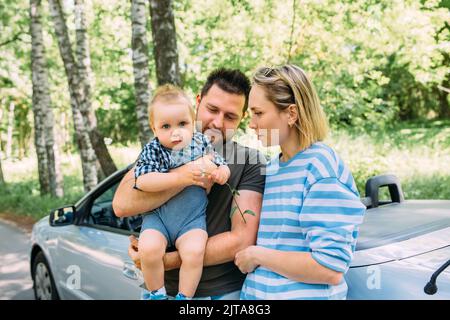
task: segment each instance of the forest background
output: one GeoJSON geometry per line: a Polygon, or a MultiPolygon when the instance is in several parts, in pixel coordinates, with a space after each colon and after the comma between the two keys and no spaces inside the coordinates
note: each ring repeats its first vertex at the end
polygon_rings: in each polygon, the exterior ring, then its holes
{"type": "MultiPolygon", "coordinates": [[[[450,0],[296,0],[284,1],[262,0],[148,0],[48,0],[2,0],[0,4],[0,213],[27,216],[35,220],[47,214],[53,208],[73,203],[107,176],[133,162],[138,155],[142,144],[152,137],[147,123],[146,106],[158,84],[169,82],[182,86],[194,100],[209,72],[219,67],[238,68],[250,77],[258,67],[291,63],[301,66],[312,78],[333,130],[326,142],[336,149],[350,168],[363,196],[365,180],[374,175],[391,172],[400,178],[407,199],[450,199],[450,0]]],[[[258,147],[269,156],[277,150],[260,148],[245,118],[235,139],[245,144],[258,147]]]]}

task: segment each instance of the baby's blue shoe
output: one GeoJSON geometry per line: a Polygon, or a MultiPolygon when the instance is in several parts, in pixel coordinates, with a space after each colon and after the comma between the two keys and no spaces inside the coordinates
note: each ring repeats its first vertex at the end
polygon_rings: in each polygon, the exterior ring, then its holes
{"type": "Polygon", "coordinates": [[[141,300],[167,300],[168,298],[169,297],[165,294],[158,293],[158,290],[150,291],[149,291],[145,289],[143,291],[142,289],[141,300]]]}
{"type": "Polygon", "coordinates": [[[191,298],[186,297],[184,294],[180,293],[179,293],[175,296],[175,300],[191,300],[191,298]]]}

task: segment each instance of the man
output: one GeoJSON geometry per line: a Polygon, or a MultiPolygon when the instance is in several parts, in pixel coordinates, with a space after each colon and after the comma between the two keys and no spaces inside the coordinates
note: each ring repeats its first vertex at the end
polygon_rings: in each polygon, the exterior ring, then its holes
{"type": "MultiPolygon", "coordinates": [[[[242,146],[231,140],[246,112],[250,85],[248,78],[238,70],[219,69],[209,75],[200,95],[196,99],[197,108],[196,113],[197,129],[210,136],[216,150],[224,156],[232,173],[228,181],[231,188],[238,191],[234,198],[229,186],[214,184],[207,178],[202,179],[203,187],[212,189],[208,195],[207,220],[208,241],[206,247],[203,272],[195,297],[215,299],[239,299],[239,294],[245,277],[233,263],[236,252],[255,244],[262,202],[265,179],[263,173],[265,159],[263,155],[254,150],[242,146]],[[255,215],[245,215],[245,222],[240,213],[250,209],[255,215]],[[238,208],[230,219],[231,209],[237,205],[238,208]]],[[[116,192],[113,202],[114,213],[119,217],[131,216],[150,211],[163,204],[182,190],[169,190],[157,193],[145,193],[133,188],[134,176],[133,169],[125,175],[116,192]]],[[[178,287],[178,269],[182,263],[177,251],[165,253],[164,262],[166,271],[165,284],[168,294],[174,296],[178,287]]],[[[216,167],[207,156],[172,170],[196,170],[200,164],[207,172],[216,167]]],[[[136,252],[130,244],[129,252],[133,260],[137,260],[136,252]]]]}

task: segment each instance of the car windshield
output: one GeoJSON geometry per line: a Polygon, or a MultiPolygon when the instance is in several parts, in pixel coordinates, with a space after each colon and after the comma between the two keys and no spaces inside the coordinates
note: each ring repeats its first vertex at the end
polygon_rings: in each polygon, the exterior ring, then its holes
{"type": "Polygon", "coordinates": [[[450,227],[450,201],[444,201],[434,200],[430,201],[424,200],[414,200],[401,203],[402,204],[395,203],[367,210],[363,223],[360,229],[356,250],[363,250],[405,240],[445,228],[450,227]]]}

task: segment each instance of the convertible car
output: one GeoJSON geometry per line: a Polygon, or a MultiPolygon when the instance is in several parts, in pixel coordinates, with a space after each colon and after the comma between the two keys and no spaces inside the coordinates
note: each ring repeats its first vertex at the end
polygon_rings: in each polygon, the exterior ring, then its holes
{"type": "MultiPolygon", "coordinates": [[[[366,186],[366,197],[361,199],[368,209],[363,223],[352,263],[345,277],[349,288],[347,299],[450,299],[450,237],[450,201],[426,200],[404,200],[400,184],[395,176],[377,176],[368,180],[366,186]],[[380,188],[388,188],[390,200],[379,201],[380,188]]],[[[127,255],[130,234],[138,235],[142,218],[138,216],[130,218],[116,218],[112,208],[112,200],[116,189],[122,178],[132,165],[110,176],[76,203],[53,211],[34,225],[32,233],[32,245],[30,255],[30,266],[36,299],[139,299],[143,276],[127,255]]]]}

